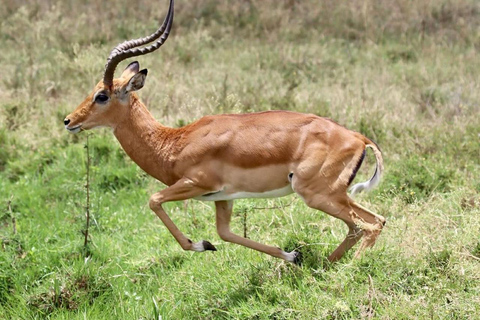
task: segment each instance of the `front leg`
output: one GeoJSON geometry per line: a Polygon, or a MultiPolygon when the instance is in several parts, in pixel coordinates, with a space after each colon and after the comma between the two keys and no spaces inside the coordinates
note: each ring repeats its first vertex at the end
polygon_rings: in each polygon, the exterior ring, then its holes
{"type": "Polygon", "coordinates": [[[296,264],[300,263],[300,255],[298,251],[286,252],[277,247],[270,246],[256,242],[252,240],[236,235],[230,231],[230,224],[233,205],[233,201],[215,201],[216,211],[216,218],[217,232],[221,239],[247,247],[270,255],[296,264]]]}
{"type": "Polygon", "coordinates": [[[200,252],[207,250],[216,251],[216,248],[209,242],[204,240],[199,242],[194,243],[183,234],[173,222],[163,209],[162,204],[166,202],[183,200],[188,199],[205,194],[212,191],[196,186],[193,181],[187,178],[182,178],[174,184],[161,191],[154,194],[150,197],[149,206],[161,220],[167,228],[184,250],[188,250],[200,252]]]}

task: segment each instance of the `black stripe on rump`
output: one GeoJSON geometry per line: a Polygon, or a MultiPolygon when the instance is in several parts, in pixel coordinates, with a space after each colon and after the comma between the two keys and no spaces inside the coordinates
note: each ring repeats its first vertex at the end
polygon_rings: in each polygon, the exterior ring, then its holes
{"type": "Polygon", "coordinates": [[[366,154],[366,149],[364,149],[364,150],[356,165],[356,166],[353,171],[351,176],[350,177],[347,185],[350,185],[354,179],[356,175],[362,164],[366,154]]]}

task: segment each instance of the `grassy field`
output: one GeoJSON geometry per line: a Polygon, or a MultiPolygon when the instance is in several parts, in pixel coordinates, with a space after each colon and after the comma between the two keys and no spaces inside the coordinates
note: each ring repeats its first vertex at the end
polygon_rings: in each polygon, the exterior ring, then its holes
{"type": "MultiPolygon", "coordinates": [[[[216,234],[212,203],[195,201],[169,203],[164,207],[181,230],[192,239],[208,239],[218,248],[217,252],[196,253],[184,252],[148,206],[149,195],[164,187],[145,174],[127,157],[109,130],[102,129],[71,136],[61,123],[102,77],[103,67],[112,47],[127,38],[145,36],[154,30],[167,9],[167,1],[4,0],[0,8],[0,319],[9,319],[401,319],[480,319],[480,4],[473,0],[253,1],[177,1],[173,31],[164,48],[139,60],[142,67],[150,69],[147,81],[139,95],[160,123],[177,127],[208,114],[281,109],[315,113],[330,118],[375,140],[383,149],[386,171],[382,184],[373,193],[358,196],[358,202],[387,218],[387,224],[375,247],[359,260],[352,260],[352,251],[334,265],[325,259],[344,237],[347,230],[342,222],[306,207],[297,196],[268,200],[241,200],[234,206],[233,231],[255,240],[288,249],[299,248],[305,259],[300,267],[242,247],[222,242],[216,234]],[[91,160],[91,220],[89,247],[83,248],[86,195],[86,138],[88,134],[91,160]]],[[[372,174],[373,157],[371,153],[355,181],[364,180],[372,174]]]]}

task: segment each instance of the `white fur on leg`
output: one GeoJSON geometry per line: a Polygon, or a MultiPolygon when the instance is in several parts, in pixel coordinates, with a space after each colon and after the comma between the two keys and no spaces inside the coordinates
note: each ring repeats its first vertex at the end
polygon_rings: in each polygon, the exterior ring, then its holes
{"type": "Polygon", "coordinates": [[[193,243],[192,242],[192,246],[191,250],[198,252],[209,251],[216,251],[216,249],[214,245],[213,245],[209,242],[205,240],[202,240],[204,241],[193,243]]]}
{"type": "Polygon", "coordinates": [[[293,251],[288,253],[283,251],[282,253],[284,261],[285,260],[293,263],[297,263],[297,261],[299,257],[299,252],[295,251],[293,251]]]}
{"type": "Polygon", "coordinates": [[[192,250],[198,252],[202,252],[206,250],[204,246],[203,241],[198,241],[200,242],[192,243],[192,250]]]}

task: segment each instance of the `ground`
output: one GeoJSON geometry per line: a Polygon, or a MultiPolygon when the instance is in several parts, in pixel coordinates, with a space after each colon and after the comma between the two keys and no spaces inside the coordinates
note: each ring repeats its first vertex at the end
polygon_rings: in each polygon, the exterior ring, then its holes
{"type": "MultiPolygon", "coordinates": [[[[302,251],[303,264],[299,267],[243,247],[222,242],[215,233],[213,205],[195,200],[166,204],[166,210],[188,238],[210,240],[219,251],[200,253],[184,252],[148,206],[149,195],[164,187],[146,175],[126,156],[108,128],[72,135],[63,128],[63,120],[100,80],[109,51],[121,41],[153,32],[167,10],[167,1],[34,1],[7,0],[0,8],[1,73],[0,94],[0,318],[103,319],[302,319],[348,319],[367,318],[390,319],[480,319],[480,113],[479,4],[474,0],[410,1],[225,1],[205,0],[176,3],[174,28],[166,44],[156,53],[138,59],[142,68],[149,68],[148,80],[139,95],[158,120],[168,126],[181,126],[207,114],[248,112],[279,109],[313,113],[328,117],[375,140],[383,150],[386,172],[377,190],[357,197],[357,202],[386,217],[388,223],[376,244],[361,260],[352,260],[353,250],[335,265],[325,260],[347,233],[344,223],[307,207],[295,195],[273,200],[237,200],[232,225],[234,231],[261,242],[302,251]],[[89,246],[84,248],[86,192],[86,137],[88,133],[91,160],[90,203],[91,220],[89,246]]],[[[363,181],[373,173],[374,160],[370,152],[355,181],[363,181]]]]}

